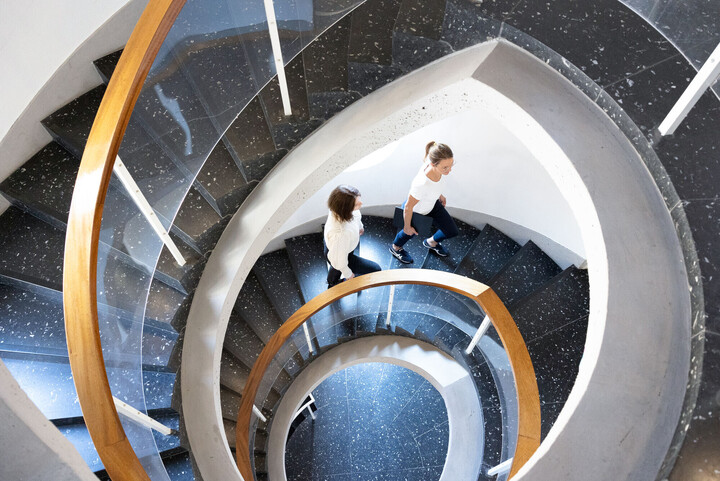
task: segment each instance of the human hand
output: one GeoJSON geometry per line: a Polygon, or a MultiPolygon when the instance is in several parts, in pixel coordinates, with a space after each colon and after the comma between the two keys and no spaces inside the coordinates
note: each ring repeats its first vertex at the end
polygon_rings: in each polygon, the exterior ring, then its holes
{"type": "Polygon", "coordinates": [[[446,205],[447,200],[446,199],[443,195],[440,195],[439,200],[442,206],[445,207],[446,205]]]}
{"type": "Polygon", "coordinates": [[[354,273],[345,280],[347,280],[351,279],[355,277],[355,274],[354,273]]]}
{"type": "Polygon", "coordinates": [[[361,237],[364,233],[364,228],[361,228],[359,231],[359,235],[361,235],[361,237]]]}
{"type": "Polygon", "coordinates": [[[418,233],[412,226],[408,226],[407,228],[406,226],[403,230],[406,235],[417,235],[418,233]]]}

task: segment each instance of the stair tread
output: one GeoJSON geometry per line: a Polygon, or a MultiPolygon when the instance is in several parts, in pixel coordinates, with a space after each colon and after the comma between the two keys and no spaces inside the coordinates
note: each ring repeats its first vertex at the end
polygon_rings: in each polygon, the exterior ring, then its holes
{"type": "Polygon", "coordinates": [[[237,394],[241,394],[247,380],[250,370],[230,353],[225,350],[223,350],[220,368],[220,381],[221,385],[237,394]]]}
{"type": "Polygon", "coordinates": [[[377,64],[373,63],[349,62],[348,65],[349,76],[348,87],[350,90],[355,91],[364,96],[399,78],[405,73],[403,69],[398,66],[377,64]]]}
{"type": "Polygon", "coordinates": [[[536,245],[532,241],[528,241],[517,253],[509,263],[489,281],[489,284],[508,308],[540,287],[561,272],[561,268],[536,245]]]}
{"type": "Polygon", "coordinates": [[[402,0],[368,0],[353,11],[351,15],[351,24],[348,57],[350,61],[357,62],[383,64],[388,65],[392,63],[392,33],[402,0]]]}
{"type": "Polygon", "coordinates": [[[363,97],[358,92],[346,91],[333,91],[331,92],[321,92],[309,94],[308,98],[309,102],[310,114],[313,118],[327,120],[344,109],[351,104],[363,97]]]}
{"type": "Polygon", "coordinates": [[[587,316],[589,311],[589,300],[588,277],[586,270],[581,270],[571,266],[532,294],[513,306],[510,312],[526,343],[530,342],[548,332],[562,327],[567,324],[587,316]]]}
{"type": "MultiPolygon", "coordinates": [[[[250,161],[275,151],[275,146],[270,128],[266,119],[260,96],[255,96],[244,108],[226,131],[223,140],[229,152],[240,169],[244,169],[243,162],[250,161]]],[[[246,175],[247,180],[251,178],[246,175]]]]}
{"type": "Polygon", "coordinates": [[[407,0],[402,2],[395,24],[395,31],[434,40],[440,40],[442,33],[446,7],[446,0],[407,0]]]}
{"type": "Polygon", "coordinates": [[[114,72],[116,66],[123,51],[123,49],[121,49],[106,55],[98,59],[93,62],[95,67],[98,71],[106,84],[108,83],[114,72]]]}
{"type": "Polygon", "coordinates": [[[322,92],[337,91],[346,91],[348,87],[348,65],[347,56],[349,41],[351,17],[347,16],[337,22],[311,43],[302,51],[303,61],[305,68],[306,89],[309,95],[322,92]]]}
{"type": "Polygon", "coordinates": [[[452,53],[452,48],[444,42],[395,31],[393,35],[393,43],[392,47],[393,55],[393,64],[408,72],[416,70],[434,61],[452,53]]]}
{"type": "Polygon", "coordinates": [[[456,274],[471,278],[483,283],[487,283],[495,274],[501,270],[520,248],[520,245],[498,230],[488,224],[480,233],[475,243],[458,267],[455,272],[456,274]]]}
{"type": "Polygon", "coordinates": [[[196,180],[207,194],[206,199],[214,208],[219,215],[223,217],[234,213],[250,192],[252,188],[245,179],[224,143],[220,141],[214,148],[205,162],[202,169],[197,175],[196,180]]]}
{"type": "Polygon", "coordinates": [[[74,184],[79,168],[79,163],[73,155],[56,142],[51,142],[44,147],[34,155],[0,184],[0,191],[14,203],[18,203],[21,208],[32,211],[37,216],[58,228],[64,228],[67,222],[74,184]]]}
{"type": "Polygon", "coordinates": [[[223,220],[196,188],[191,188],[187,193],[174,219],[173,231],[201,252],[205,253],[213,249],[227,221],[223,220]]]}
{"type": "Polygon", "coordinates": [[[502,22],[480,13],[481,5],[463,0],[446,0],[446,7],[441,40],[448,43],[457,51],[476,45],[500,36],[502,22]]]}

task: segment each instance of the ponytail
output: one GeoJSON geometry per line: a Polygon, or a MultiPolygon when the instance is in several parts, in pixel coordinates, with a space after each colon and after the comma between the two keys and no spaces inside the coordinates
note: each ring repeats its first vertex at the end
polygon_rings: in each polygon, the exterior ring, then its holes
{"type": "Polygon", "coordinates": [[[427,144],[425,149],[426,153],[425,158],[428,158],[432,165],[436,165],[442,160],[454,157],[453,153],[449,146],[445,144],[432,141],[427,144]]]}

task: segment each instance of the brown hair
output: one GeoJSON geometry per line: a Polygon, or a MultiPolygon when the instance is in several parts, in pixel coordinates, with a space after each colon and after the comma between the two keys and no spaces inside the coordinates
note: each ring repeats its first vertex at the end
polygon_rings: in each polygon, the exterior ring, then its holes
{"type": "Polygon", "coordinates": [[[429,159],[430,163],[435,166],[442,160],[454,157],[453,153],[449,146],[445,144],[432,141],[426,145],[426,155],[425,157],[429,159]]]}
{"type": "Polygon", "coordinates": [[[349,185],[338,185],[330,194],[328,200],[328,206],[331,212],[340,220],[346,222],[351,220],[353,216],[353,211],[355,206],[356,198],[361,195],[358,189],[349,185]]]}

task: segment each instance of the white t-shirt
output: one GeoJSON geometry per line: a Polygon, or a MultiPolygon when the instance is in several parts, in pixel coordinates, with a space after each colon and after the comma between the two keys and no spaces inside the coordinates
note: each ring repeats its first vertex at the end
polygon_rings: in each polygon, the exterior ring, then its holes
{"type": "Polygon", "coordinates": [[[360,230],[364,228],[361,219],[361,214],[359,210],[354,210],[352,219],[346,222],[341,221],[330,211],[324,229],[324,237],[325,243],[328,249],[328,259],[332,267],[340,271],[343,277],[347,279],[353,274],[348,265],[348,254],[352,252],[357,246],[359,242],[360,230]]]}
{"type": "Polygon", "coordinates": [[[433,181],[426,176],[425,171],[430,162],[425,161],[420,170],[414,178],[411,184],[409,192],[411,196],[419,201],[412,210],[419,214],[428,214],[433,208],[435,203],[443,192],[446,180],[446,176],[441,176],[440,180],[436,182],[433,181]]]}

